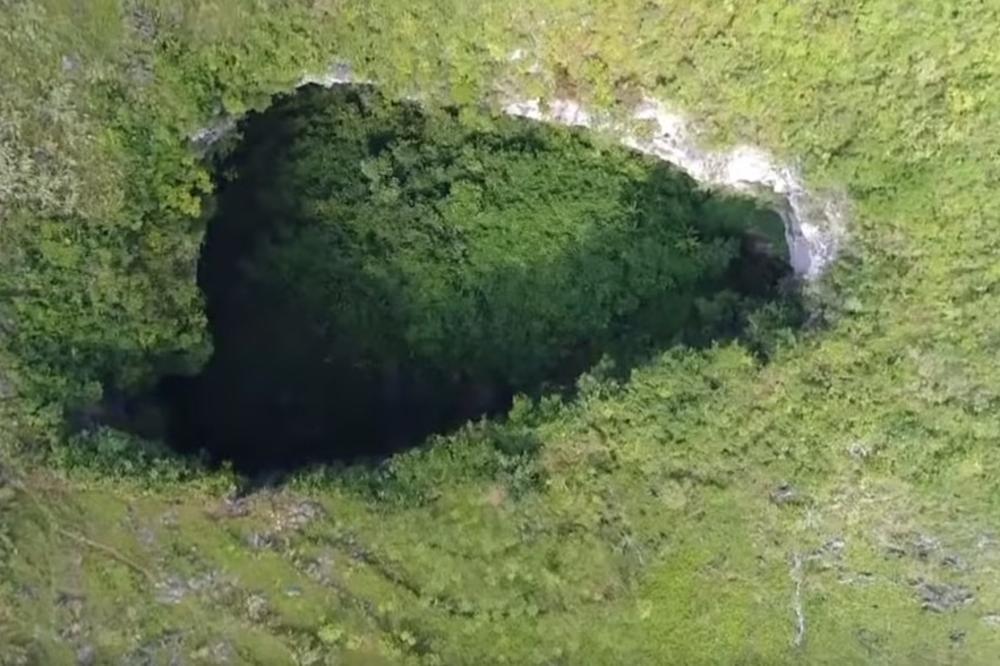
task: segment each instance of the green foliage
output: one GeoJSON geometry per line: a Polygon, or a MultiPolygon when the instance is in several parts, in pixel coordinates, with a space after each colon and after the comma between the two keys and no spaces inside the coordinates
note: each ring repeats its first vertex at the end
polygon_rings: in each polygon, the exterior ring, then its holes
{"type": "Polygon", "coordinates": [[[516,386],[536,382],[585,341],[600,349],[620,324],[653,299],[690,290],[699,281],[718,277],[732,256],[733,241],[699,238],[700,203],[706,198],[685,179],[621,151],[602,150],[567,132],[500,121],[491,132],[470,131],[445,112],[425,117],[413,107],[389,105],[370,92],[359,95],[344,89],[331,92],[314,90],[270,112],[284,119],[251,127],[246,150],[253,152],[262,133],[267,145],[244,171],[231,197],[222,197],[222,222],[248,235],[263,226],[275,239],[244,260],[251,272],[242,288],[260,294],[264,313],[281,302],[317,313],[311,327],[327,326],[360,347],[363,360],[414,358],[444,368],[464,367],[472,376],[509,377],[516,386]],[[228,220],[227,199],[250,205],[236,210],[239,219],[228,220]]]}
{"type": "Polygon", "coordinates": [[[13,322],[4,344],[17,358],[25,384],[25,398],[37,404],[76,402],[88,398],[90,383],[141,388],[160,372],[201,366],[208,354],[202,301],[193,279],[203,229],[199,220],[202,196],[210,190],[210,181],[185,138],[223,102],[233,111],[264,99],[277,84],[275,77],[312,64],[306,38],[296,24],[311,20],[311,11],[290,10],[266,30],[260,26],[249,32],[236,28],[246,11],[232,6],[217,11],[205,6],[180,7],[174,3],[94,3],[83,12],[57,1],[16,3],[0,17],[0,53],[5,61],[22,65],[5,69],[1,83],[8,92],[0,109],[0,258],[5,268],[0,279],[3,319],[13,322]],[[247,49],[248,58],[224,55],[226,43],[247,49]],[[220,80],[240,89],[241,95],[214,88],[220,80]]]}
{"type": "Polygon", "coordinates": [[[153,487],[190,480],[200,475],[202,471],[196,461],[180,459],[162,445],[118,430],[104,427],[74,435],[64,446],[56,447],[50,459],[52,466],[75,470],[84,470],[97,476],[128,477],[139,479],[153,487]]]}
{"type": "MultiPolygon", "coordinates": [[[[580,134],[523,121],[497,118],[468,125],[455,110],[388,102],[371,88],[311,88],[281,101],[243,123],[244,143],[220,168],[232,180],[222,186],[208,230],[200,274],[211,319],[215,353],[192,397],[181,395],[184,413],[195,422],[193,438],[240,459],[262,454],[279,442],[277,461],[287,464],[297,455],[376,453],[417,443],[425,435],[504,408],[511,393],[570,388],[575,377],[606,354],[625,366],[663,346],[678,343],[701,344],[739,332],[748,311],[775,291],[767,271],[742,270],[734,281],[735,266],[754,262],[736,252],[754,224],[778,221],[746,200],[709,195],[682,174],[622,148],[598,146],[580,134]]],[[[530,431],[507,428],[495,444],[509,454],[525,453],[539,446],[530,431]]]]}

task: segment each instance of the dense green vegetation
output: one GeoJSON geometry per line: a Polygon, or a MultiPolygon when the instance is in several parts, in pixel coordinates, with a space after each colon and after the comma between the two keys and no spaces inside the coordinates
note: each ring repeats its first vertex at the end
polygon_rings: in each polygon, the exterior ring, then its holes
{"type": "MultiPolygon", "coordinates": [[[[577,376],[606,357],[605,369],[626,376],[632,363],[672,344],[705,345],[744,330],[747,318],[777,292],[784,269],[782,220],[751,201],[707,195],[685,176],[621,148],[600,148],[580,135],[523,121],[496,119],[472,126],[452,110],[422,111],[414,104],[390,104],[370,89],[312,87],[245,121],[242,146],[218,167],[233,181],[223,184],[208,230],[200,271],[214,343],[213,358],[199,378],[167,377],[161,390],[173,402],[174,439],[189,447],[205,446],[243,467],[292,466],[304,458],[371,456],[406,446],[485,414],[503,414],[515,392],[537,397],[572,386],[577,376]]],[[[769,305],[770,325],[780,326],[782,306],[769,305]]]]}
{"type": "Polygon", "coordinates": [[[1000,643],[996,529],[1000,387],[996,248],[1000,242],[996,200],[999,96],[998,9],[986,3],[947,6],[932,0],[849,2],[488,1],[246,2],[9,0],[0,2],[0,449],[0,661],[14,664],[87,662],[374,663],[993,663],[1000,643]],[[335,60],[348,62],[392,98],[458,105],[469,123],[508,96],[576,96],[599,108],[623,111],[643,92],[669,100],[697,120],[709,142],[754,142],[803,167],[811,185],[842,187],[852,202],[848,255],[807,296],[811,317],[825,325],[772,344],[765,365],[744,341],[654,354],[624,377],[594,371],[581,377],[573,401],[517,402],[507,422],[474,424],[376,468],[318,471],[228,502],[232,476],[166,461],[154,445],[113,430],[68,439],[65,419],[100,401],[105,390],[144,390],[158,375],[194,372],[212,351],[195,271],[208,211],[200,206],[213,181],[187,137],[222,114],[242,114],[335,60]],[[533,453],[500,444],[528,440],[533,453]]]}

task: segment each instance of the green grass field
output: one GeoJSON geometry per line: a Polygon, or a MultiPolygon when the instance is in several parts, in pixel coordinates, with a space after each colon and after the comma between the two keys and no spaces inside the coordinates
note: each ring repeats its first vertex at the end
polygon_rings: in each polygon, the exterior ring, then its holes
{"type": "Polygon", "coordinates": [[[156,1],[0,0],[0,551],[0,664],[845,664],[993,664],[1000,654],[1000,363],[1000,225],[997,189],[1000,172],[1000,7],[921,0],[716,2],[520,0],[256,0],[156,1]],[[641,93],[667,102],[693,119],[710,147],[752,143],[801,168],[810,186],[844,191],[851,207],[841,260],[804,296],[813,324],[779,340],[764,364],[744,340],[702,349],[671,348],[620,379],[594,370],[571,401],[518,402],[506,422],[473,424],[379,465],[304,472],[234,500],[235,475],[166,457],[156,445],[111,431],[88,439],[67,434],[66,416],[101,398],[102,385],[143,386],[159,373],[200,366],[210,353],[203,305],[194,277],[211,177],[189,138],[223,114],[240,115],[335,62],[347,63],[389,95],[460,106],[470,123],[511,96],[575,97],[598,109],[627,114],[641,93]],[[504,444],[519,436],[535,443],[527,454],[504,444]]]}

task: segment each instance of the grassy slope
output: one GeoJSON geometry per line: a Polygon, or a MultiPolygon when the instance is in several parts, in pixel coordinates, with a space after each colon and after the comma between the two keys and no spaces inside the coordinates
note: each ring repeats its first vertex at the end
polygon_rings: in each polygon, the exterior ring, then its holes
{"type": "MultiPolygon", "coordinates": [[[[225,478],[155,486],[18,465],[0,498],[8,557],[0,613],[0,660],[71,664],[75,650],[91,645],[102,661],[178,654],[196,663],[317,663],[342,651],[358,662],[507,663],[992,663],[1000,647],[996,516],[998,459],[997,270],[991,255],[1000,238],[994,203],[998,112],[995,10],[984,4],[953,10],[931,2],[674,3],[646,2],[374,2],[297,4],[216,2],[181,12],[165,2],[158,49],[141,45],[131,20],[111,2],[15,3],[0,16],[0,53],[7,64],[3,116],[19,135],[7,143],[0,192],[14,191],[0,246],[5,261],[24,260],[12,248],[35,248],[43,256],[88,270],[90,288],[38,279],[49,297],[28,330],[63,350],[116,335],[152,348],[197,332],[190,293],[159,288],[196,249],[173,231],[190,207],[180,136],[208,118],[217,100],[236,111],[340,54],[397,91],[412,87],[461,101],[482,97],[494,85],[569,91],[607,105],[640,84],[697,116],[720,143],[746,139],[802,161],[812,183],[843,185],[853,198],[852,255],[830,279],[836,322],[758,368],[737,348],[660,359],[619,389],[594,386],[581,401],[537,426],[543,449],[533,461],[508,460],[477,431],[396,461],[379,485],[350,477],[298,483],[231,507],[224,502],[225,478]],[[180,164],[174,189],[123,187],[152,151],[152,163],[180,164]],[[975,599],[943,614],[921,609],[921,580],[956,599],[965,588],[975,599]],[[147,222],[128,243],[94,241],[123,235],[140,199],[147,222]],[[144,155],[135,163],[124,127],[161,128],[140,140],[144,155]],[[807,626],[802,644],[794,647],[796,587],[807,626]],[[770,495],[784,481],[797,488],[797,501],[777,504],[770,495]],[[149,259],[133,270],[118,261],[141,246],[149,259]],[[103,101],[119,80],[131,83],[113,109],[103,101]],[[52,139],[51,159],[30,158],[32,148],[52,139]],[[505,62],[514,47],[527,49],[526,62],[505,62]],[[551,75],[528,75],[535,57],[551,75]],[[75,225],[45,221],[70,213],[75,225]],[[115,283],[129,274],[128,298],[115,283]]],[[[6,443],[45,440],[52,415],[16,397],[3,402],[6,443]]],[[[3,348],[6,382],[27,376],[13,342],[3,348]]],[[[24,262],[4,271],[23,288],[32,279],[24,262]]]]}

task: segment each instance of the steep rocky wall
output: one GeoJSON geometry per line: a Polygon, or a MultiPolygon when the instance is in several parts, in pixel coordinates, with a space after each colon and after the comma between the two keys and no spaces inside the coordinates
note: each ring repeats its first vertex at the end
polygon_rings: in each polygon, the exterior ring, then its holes
{"type": "MultiPolygon", "coordinates": [[[[647,97],[636,108],[628,125],[616,120],[609,115],[593,112],[573,99],[558,99],[545,103],[538,99],[509,99],[501,109],[507,115],[577,127],[585,127],[614,136],[624,145],[674,165],[707,187],[729,190],[766,198],[783,218],[792,267],[796,275],[809,282],[818,279],[839,255],[846,233],[846,205],[842,197],[832,193],[817,193],[808,189],[798,168],[778,163],[769,153],[755,146],[740,145],[727,150],[713,151],[702,147],[691,122],[682,115],[671,111],[666,103],[647,97]],[[643,126],[647,131],[637,132],[633,125],[643,126]]],[[[349,66],[340,63],[324,73],[304,75],[296,87],[308,85],[330,86],[372,82],[356,77],[349,66]]],[[[205,146],[216,142],[235,128],[234,118],[224,118],[190,136],[195,144],[205,146]]]]}
{"type": "Polygon", "coordinates": [[[504,113],[541,121],[588,128],[613,134],[625,145],[674,165],[705,186],[764,196],[777,202],[776,209],[783,219],[792,266],[796,274],[809,281],[818,278],[838,255],[845,229],[844,206],[836,196],[814,194],[807,189],[800,174],[793,168],[777,164],[769,154],[756,147],[743,145],[725,151],[713,152],[700,147],[689,124],[681,115],[670,112],[662,102],[646,98],[636,109],[632,119],[650,127],[651,132],[640,135],[633,130],[590,111],[574,100],[552,101],[544,106],[537,100],[515,101],[504,106],[504,113]]]}

